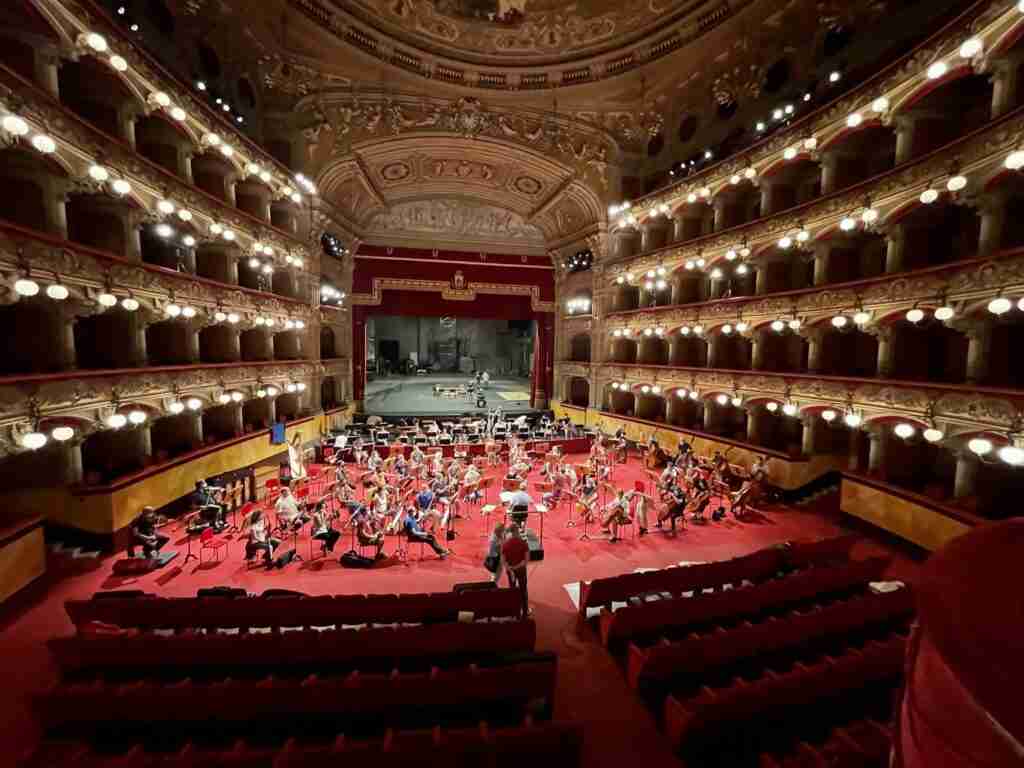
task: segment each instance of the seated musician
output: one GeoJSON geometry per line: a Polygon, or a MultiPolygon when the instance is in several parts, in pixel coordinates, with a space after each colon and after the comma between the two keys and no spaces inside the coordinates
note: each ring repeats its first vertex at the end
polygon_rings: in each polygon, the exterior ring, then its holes
{"type": "Polygon", "coordinates": [[[542,502],[549,507],[553,507],[557,505],[561,499],[566,482],[564,475],[560,472],[554,471],[551,475],[552,490],[542,495],[542,502]]]}
{"type": "Polygon", "coordinates": [[[658,484],[658,488],[664,492],[674,481],[676,477],[676,467],[670,463],[665,467],[660,476],[658,484]]]}
{"type": "Polygon", "coordinates": [[[362,466],[366,464],[368,457],[368,453],[361,437],[355,440],[353,444],[353,455],[357,465],[362,466]]]}
{"type": "Polygon", "coordinates": [[[376,448],[374,448],[371,453],[367,461],[367,466],[369,470],[375,472],[381,469],[383,465],[383,460],[376,448]]]}
{"type": "Polygon", "coordinates": [[[409,541],[424,543],[431,547],[438,556],[443,560],[449,552],[441,546],[433,535],[421,528],[412,508],[406,510],[405,515],[402,521],[402,527],[409,541]]]}
{"type": "Polygon", "coordinates": [[[671,530],[674,535],[676,531],[676,521],[679,520],[685,529],[685,511],[689,501],[685,491],[682,485],[675,483],[671,483],[667,489],[667,496],[665,500],[665,507],[661,514],[659,514],[658,521],[659,526],[667,520],[671,522],[671,530]]]}
{"type": "Polygon", "coordinates": [[[373,509],[375,514],[382,517],[386,517],[389,509],[389,492],[386,485],[379,488],[373,500],[373,509]]]}
{"type": "Polygon", "coordinates": [[[470,464],[467,469],[463,478],[462,483],[465,494],[467,500],[475,502],[479,497],[480,493],[478,487],[481,480],[481,474],[474,464],[470,464]]]}
{"type": "Polygon", "coordinates": [[[280,540],[270,536],[270,526],[261,508],[256,508],[251,514],[246,522],[249,532],[246,548],[245,559],[250,560],[254,557],[256,552],[262,550],[267,568],[272,566],[275,549],[281,544],[280,540]]]}
{"type": "Polygon", "coordinates": [[[216,497],[223,489],[207,485],[204,479],[196,482],[196,489],[192,498],[192,504],[198,511],[201,519],[217,533],[227,527],[224,507],[218,503],[216,497]]]}
{"type": "Polygon", "coordinates": [[[393,471],[400,477],[405,477],[408,472],[408,463],[404,456],[404,452],[399,452],[393,465],[393,471]]]}
{"type": "Polygon", "coordinates": [[[688,480],[696,504],[696,508],[692,516],[693,520],[700,521],[704,521],[704,512],[711,499],[711,492],[706,471],[700,468],[691,470],[688,480]]]}
{"type": "Polygon", "coordinates": [[[325,509],[325,501],[321,500],[317,504],[312,514],[312,538],[322,542],[323,552],[332,552],[341,534],[333,528],[333,522],[338,516],[338,512],[330,512],[325,509]]]}
{"type": "Polygon", "coordinates": [[[301,510],[297,501],[289,487],[286,485],[281,487],[281,494],[276,503],[275,508],[280,526],[293,531],[297,530],[309,520],[308,516],[301,510]]]}
{"type": "Polygon", "coordinates": [[[413,449],[410,456],[410,461],[413,467],[423,464],[425,459],[425,455],[421,449],[420,445],[416,444],[413,449]]]}
{"type": "Polygon", "coordinates": [[[373,516],[368,513],[365,507],[359,507],[350,518],[349,524],[354,526],[357,540],[361,546],[376,547],[374,559],[383,559],[384,533],[377,523],[373,516]]]}
{"type": "Polygon", "coordinates": [[[144,558],[153,558],[169,540],[168,536],[158,533],[156,525],[157,519],[153,507],[145,506],[140,515],[133,523],[131,528],[133,543],[128,549],[128,557],[135,557],[135,544],[141,545],[144,558]]]}
{"type": "Polygon", "coordinates": [[[629,512],[629,502],[635,492],[619,489],[615,499],[605,506],[602,522],[602,528],[610,531],[609,542],[613,543],[620,540],[619,534],[621,526],[631,524],[631,518],[629,512]]]}

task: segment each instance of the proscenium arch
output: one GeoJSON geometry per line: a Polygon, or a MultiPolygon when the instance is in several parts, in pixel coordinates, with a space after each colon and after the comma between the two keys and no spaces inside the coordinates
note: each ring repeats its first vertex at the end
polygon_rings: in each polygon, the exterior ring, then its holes
{"type": "Polygon", "coordinates": [[[330,160],[318,171],[316,181],[322,197],[333,204],[357,230],[365,228],[374,215],[398,203],[427,199],[462,199],[514,212],[541,231],[550,246],[598,230],[605,220],[607,208],[599,193],[579,178],[577,170],[561,161],[517,143],[490,137],[469,138],[449,133],[402,135],[355,143],[347,156],[330,160]],[[440,161],[451,165],[438,177],[432,165],[440,161]],[[463,163],[464,175],[446,170],[463,163]],[[491,178],[482,178],[480,168],[487,167],[491,178]]]}

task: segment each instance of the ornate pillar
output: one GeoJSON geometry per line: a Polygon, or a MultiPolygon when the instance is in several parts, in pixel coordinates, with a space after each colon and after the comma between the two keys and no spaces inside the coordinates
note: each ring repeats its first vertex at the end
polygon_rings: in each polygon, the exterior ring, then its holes
{"type": "Polygon", "coordinates": [[[1007,204],[1005,193],[998,190],[987,194],[979,200],[978,206],[980,217],[979,251],[980,255],[988,255],[1001,249],[1007,204]]]}
{"type": "Polygon", "coordinates": [[[890,326],[880,326],[868,331],[874,334],[878,340],[877,357],[877,369],[876,376],[880,378],[886,378],[890,376],[893,368],[894,360],[893,328],[890,326]]]}
{"type": "Polygon", "coordinates": [[[904,257],[906,238],[906,227],[901,223],[897,222],[889,226],[885,232],[886,251],[885,270],[887,274],[897,273],[904,270],[904,257]]]}
{"type": "Polygon", "coordinates": [[[719,364],[720,341],[717,334],[708,334],[705,339],[707,344],[707,348],[706,363],[708,368],[716,368],[719,364]]]}
{"type": "Polygon", "coordinates": [[[813,250],[813,262],[814,266],[813,277],[813,285],[818,286],[825,285],[828,281],[828,273],[829,261],[831,250],[831,243],[825,242],[814,243],[813,250]]]}
{"type": "Polygon", "coordinates": [[[964,332],[968,338],[966,373],[966,382],[976,384],[982,382],[987,378],[989,354],[991,346],[992,324],[988,319],[971,320],[967,325],[964,332]]]}
{"type": "Polygon", "coordinates": [[[833,149],[822,152],[820,157],[821,177],[821,194],[824,196],[835,192],[838,188],[841,156],[838,150],[833,149]]]}
{"type": "Polygon", "coordinates": [[[704,403],[703,412],[703,430],[708,433],[713,434],[715,426],[717,422],[716,415],[716,406],[710,401],[706,400],[704,403]]]}
{"type": "Polygon", "coordinates": [[[761,445],[761,436],[760,423],[762,408],[758,405],[747,407],[747,430],[746,434],[747,442],[756,445],[761,445]]]}
{"type": "Polygon", "coordinates": [[[77,367],[77,352],[74,331],[74,327],[78,317],[73,306],[69,306],[61,312],[60,341],[61,348],[60,361],[62,370],[71,370],[77,367]]]}
{"type": "Polygon", "coordinates": [[[193,154],[191,148],[183,145],[179,147],[178,160],[179,176],[183,179],[190,185],[194,185],[194,179],[192,162],[193,154]]]}
{"type": "Polygon", "coordinates": [[[717,232],[727,227],[729,223],[727,219],[728,211],[728,201],[721,195],[714,199],[712,208],[714,213],[713,226],[714,231],[717,232]]]}
{"type": "Polygon", "coordinates": [[[760,206],[761,216],[767,216],[774,213],[774,192],[777,186],[777,182],[769,179],[761,179],[759,188],[761,201],[760,206]]]}
{"type": "Polygon", "coordinates": [[[896,133],[895,165],[899,165],[911,159],[914,149],[914,143],[918,118],[909,114],[901,114],[894,117],[894,122],[896,133]]]}
{"type": "Polygon", "coordinates": [[[816,447],[815,433],[816,433],[818,419],[813,416],[805,416],[802,420],[803,425],[801,450],[803,457],[809,457],[814,455],[816,447]]]}
{"type": "Polygon", "coordinates": [[[761,370],[764,366],[764,332],[759,330],[751,333],[751,370],[761,370]]]}
{"type": "Polygon", "coordinates": [[[188,334],[187,340],[188,344],[188,357],[191,363],[195,364],[201,362],[199,336],[199,325],[191,323],[185,323],[185,327],[188,334]]]}
{"type": "Polygon", "coordinates": [[[992,65],[991,78],[993,85],[993,91],[991,107],[991,116],[993,120],[1000,117],[1014,107],[1017,103],[1018,77],[1018,70],[1022,59],[1018,53],[996,61],[992,65]]]}
{"type": "Polygon", "coordinates": [[[45,50],[37,50],[34,59],[35,80],[46,92],[56,100],[60,100],[59,79],[59,67],[61,63],[61,59],[55,51],[45,50]]]}
{"type": "Polygon", "coordinates": [[[870,443],[869,451],[868,468],[868,474],[885,476],[885,469],[887,449],[887,437],[882,429],[867,432],[870,443]]]}
{"type": "Polygon", "coordinates": [[[860,428],[850,429],[849,450],[847,465],[848,470],[852,472],[861,472],[860,452],[860,448],[864,433],[860,428]]]}
{"type": "Polygon", "coordinates": [[[671,220],[672,228],[672,242],[682,242],[685,238],[685,220],[682,215],[678,215],[671,220]]]}
{"type": "Polygon", "coordinates": [[[192,443],[194,445],[202,445],[204,442],[204,435],[202,415],[202,410],[197,411],[192,411],[188,412],[189,423],[192,443]]]}
{"type": "Polygon", "coordinates": [[[814,326],[800,329],[800,335],[806,339],[808,346],[808,358],[807,369],[809,373],[819,373],[821,366],[821,355],[826,328],[819,326],[814,326]]]}
{"type": "Polygon", "coordinates": [[[74,486],[82,483],[84,475],[81,445],[81,440],[75,439],[60,444],[60,460],[61,484],[67,486],[74,486]]]}
{"type": "Polygon", "coordinates": [[[961,451],[957,456],[954,484],[954,499],[960,499],[976,495],[979,460],[967,451],[961,451]]]}
{"type": "Polygon", "coordinates": [[[754,267],[755,271],[755,295],[765,295],[768,291],[768,275],[769,265],[767,261],[762,261],[754,267]]]}

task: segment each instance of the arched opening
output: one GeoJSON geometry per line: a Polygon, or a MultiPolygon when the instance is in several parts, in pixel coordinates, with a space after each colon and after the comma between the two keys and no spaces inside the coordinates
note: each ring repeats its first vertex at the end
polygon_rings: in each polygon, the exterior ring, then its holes
{"type": "Polygon", "coordinates": [[[568,382],[568,399],[570,404],[578,407],[585,408],[589,406],[589,393],[590,385],[588,380],[582,377],[571,377],[568,382]]]}
{"type": "Polygon", "coordinates": [[[275,399],[269,397],[246,400],[243,404],[243,430],[248,433],[258,430],[271,428],[274,418],[275,399]]]}
{"type": "Polygon", "coordinates": [[[815,267],[809,251],[797,249],[785,252],[777,249],[764,255],[756,267],[757,272],[762,274],[759,279],[762,294],[803,289],[813,285],[815,267]]]}
{"type": "Polygon", "coordinates": [[[673,241],[681,243],[701,237],[714,231],[714,225],[715,217],[713,208],[705,201],[696,201],[686,205],[675,213],[674,220],[674,234],[673,241]]]}
{"type": "Polygon", "coordinates": [[[276,415],[278,421],[292,421],[301,416],[301,408],[300,395],[297,393],[286,393],[279,396],[276,401],[276,415]]]}
{"type": "Polygon", "coordinates": [[[701,430],[703,423],[703,401],[691,399],[684,390],[679,390],[675,396],[669,398],[668,409],[668,421],[671,425],[693,430],[701,430]]]}
{"type": "Polygon", "coordinates": [[[0,31],[0,62],[13,70],[27,80],[42,85],[37,79],[35,46],[47,41],[56,40],[53,30],[49,25],[29,4],[15,3],[5,3],[0,10],[0,31]],[[34,39],[32,43],[18,39],[12,35],[4,34],[9,30],[29,30],[34,39]]]}
{"type": "MultiPolygon", "coordinates": [[[[880,434],[873,439],[885,441],[884,454],[886,458],[884,465],[884,475],[886,482],[929,497],[937,501],[949,501],[953,498],[956,469],[956,455],[941,443],[933,444],[921,438],[919,428],[912,438],[904,440],[892,433],[889,424],[873,424],[880,434]]],[[[867,467],[869,446],[864,444],[859,453],[859,466],[867,467]]],[[[865,438],[862,443],[869,443],[865,438]]]]}
{"type": "Polygon", "coordinates": [[[1008,313],[997,320],[992,326],[987,355],[987,373],[983,381],[990,386],[1024,389],[1024,357],[1021,353],[1024,348],[1024,322],[1019,313],[1008,313]]]}
{"type": "Polygon", "coordinates": [[[814,284],[828,284],[873,278],[885,274],[887,246],[883,235],[867,232],[859,232],[846,236],[836,236],[820,242],[818,248],[827,251],[823,277],[820,273],[815,275],[814,284]]]}
{"type": "Polygon", "coordinates": [[[821,196],[821,169],[818,163],[808,158],[799,158],[781,165],[774,172],[760,180],[762,215],[771,215],[814,200],[821,196]]]}
{"type": "Polygon", "coordinates": [[[717,231],[742,225],[761,217],[761,196],[758,190],[749,181],[741,181],[739,184],[727,187],[720,191],[714,202],[714,230],[717,231]]]}
{"type": "Polygon", "coordinates": [[[242,436],[241,404],[232,402],[228,404],[215,406],[204,410],[202,416],[204,442],[208,445],[219,443],[242,436]]]}
{"type": "Polygon", "coordinates": [[[86,437],[81,446],[83,473],[85,484],[90,486],[110,484],[119,478],[143,470],[149,457],[146,451],[146,428],[140,429],[109,429],[98,431],[86,437]]]}
{"type": "Polygon", "coordinates": [[[320,350],[322,359],[330,359],[338,357],[335,344],[335,335],[333,330],[329,327],[323,326],[320,330],[320,350]]]}
{"type": "Polygon", "coordinates": [[[154,420],[150,427],[153,456],[157,463],[163,463],[176,457],[190,453],[202,447],[195,439],[194,421],[198,416],[191,412],[186,412],[176,415],[169,415],[154,420]]]}
{"type": "Polygon", "coordinates": [[[155,226],[143,226],[139,231],[139,240],[142,262],[177,271],[187,271],[187,258],[189,249],[185,248],[177,238],[160,236],[155,226]]]}
{"type": "Polygon", "coordinates": [[[913,121],[912,140],[904,159],[909,160],[931,152],[987,124],[990,120],[993,87],[990,74],[970,74],[940,84],[909,108],[896,115],[897,126],[901,121],[913,121]]]}
{"type": "Polygon", "coordinates": [[[635,415],[635,410],[636,404],[633,392],[626,388],[615,389],[610,387],[608,390],[607,405],[607,409],[612,413],[618,415],[622,415],[631,417],[635,415]]]}
{"type": "Polygon", "coordinates": [[[715,368],[742,370],[749,370],[751,365],[751,341],[733,331],[727,334],[723,331],[716,334],[713,341],[715,348],[714,360],[710,361],[710,365],[715,368]]]}
{"type": "Polygon", "coordinates": [[[98,314],[76,317],[74,332],[77,367],[83,369],[112,369],[145,366],[147,362],[145,353],[136,343],[136,338],[144,332],[144,321],[137,313],[129,312],[117,306],[98,314]]]}
{"type": "Polygon", "coordinates": [[[673,340],[670,360],[672,365],[688,367],[707,367],[707,341],[699,336],[684,336],[680,334],[673,340]]]}
{"type": "Polygon", "coordinates": [[[662,422],[666,422],[666,411],[665,398],[659,395],[642,392],[635,397],[636,417],[647,421],[662,422]]]}
{"type": "Polygon", "coordinates": [[[71,328],[71,319],[63,317],[60,310],[46,304],[46,300],[37,297],[32,299],[23,298],[16,303],[0,307],[0,325],[11,330],[5,337],[5,354],[0,356],[0,371],[4,374],[43,373],[58,371],[75,364],[64,343],[65,335],[71,328]]]}
{"type": "Polygon", "coordinates": [[[639,287],[631,285],[622,285],[617,286],[613,294],[612,305],[612,311],[614,312],[635,310],[639,308],[640,291],[639,287]]]}
{"type": "Polygon", "coordinates": [[[183,179],[184,165],[182,161],[182,151],[191,144],[188,138],[166,119],[161,112],[155,112],[149,115],[142,115],[137,118],[135,126],[136,148],[141,155],[170,173],[183,179]]]}
{"type": "Polygon", "coordinates": [[[581,333],[572,337],[570,341],[570,360],[574,362],[584,362],[589,363],[591,360],[591,337],[589,333],[581,333]]]}
{"type": "Polygon", "coordinates": [[[668,342],[663,338],[655,335],[645,336],[640,339],[638,346],[637,363],[645,365],[667,365],[669,361],[668,355],[669,353],[668,342]]]}
{"type": "Polygon", "coordinates": [[[321,405],[324,410],[329,410],[338,407],[340,403],[336,393],[336,386],[334,376],[327,376],[322,380],[320,393],[321,399],[321,405]]]}
{"type": "Polygon", "coordinates": [[[149,325],[146,330],[146,343],[150,365],[185,365],[197,362],[195,353],[199,351],[192,347],[192,338],[195,333],[188,323],[177,320],[166,320],[149,325]]]}
{"type": "Polygon", "coordinates": [[[261,271],[263,265],[257,259],[249,258],[238,261],[238,284],[242,287],[252,290],[266,291],[269,287],[269,276],[265,276],[261,271]]]}
{"type": "Polygon", "coordinates": [[[270,222],[270,193],[266,186],[253,178],[237,182],[235,191],[236,207],[240,210],[262,221],[270,222]]]}
{"type": "Polygon", "coordinates": [[[238,361],[240,357],[240,352],[237,340],[239,333],[232,325],[213,325],[199,329],[199,346],[200,360],[205,363],[221,363],[238,361]]]}
{"type": "Polygon", "coordinates": [[[964,334],[936,321],[931,321],[915,324],[905,320],[900,320],[892,325],[892,359],[891,374],[892,378],[950,383],[963,383],[966,378],[967,353],[969,341],[964,334]]]}
{"type": "Polygon", "coordinates": [[[897,139],[894,129],[875,123],[850,133],[841,139],[839,144],[824,151],[822,163],[822,192],[826,194],[842,189],[891,170],[895,164],[897,139]]]}
{"type": "Polygon", "coordinates": [[[777,332],[770,330],[762,330],[760,343],[764,346],[760,356],[761,364],[760,369],[768,372],[787,373],[803,372],[807,369],[808,346],[806,340],[796,333],[788,331],[777,332]]]}
{"type": "Polygon", "coordinates": [[[125,217],[129,215],[131,207],[128,203],[111,200],[103,196],[89,195],[71,195],[66,202],[66,212],[69,240],[93,248],[124,257],[128,256],[126,237],[125,217]]]}
{"type": "Polygon", "coordinates": [[[59,191],[54,184],[62,181],[66,175],[61,167],[38,155],[16,148],[0,150],[0,182],[3,186],[4,194],[0,196],[0,217],[17,225],[41,232],[47,232],[64,237],[65,231],[59,231],[58,223],[50,213],[50,207],[56,208],[59,191]]]}
{"type": "Polygon", "coordinates": [[[612,339],[610,356],[611,362],[629,364],[635,364],[637,361],[638,346],[636,340],[621,337],[612,339]]]}
{"type": "Polygon", "coordinates": [[[876,337],[856,328],[844,329],[827,328],[823,329],[818,360],[817,372],[823,375],[861,377],[874,377],[877,373],[878,351],[878,341],[876,337]]]}
{"type": "Polygon", "coordinates": [[[898,223],[903,239],[901,264],[893,265],[892,271],[921,269],[975,256],[979,248],[980,220],[975,209],[964,205],[956,205],[950,202],[940,202],[935,204],[918,206],[898,223]]]}
{"type": "Polygon", "coordinates": [[[273,359],[273,346],[269,339],[269,332],[261,328],[253,328],[242,332],[240,338],[241,359],[246,362],[256,362],[269,361],[273,359]]]}
{"type": "Polygon", "coordinates": [[[219,244],[204,244],[197,247],[195,251],[195,266],[197,275],[218,282],[237,285],[238,276],[239,248],[217,243],[219,244]]]}
{"type": "Polygon", "coordinates": [[[273,334],[274,360],[296,360],[302,358],[301,342],[301,338],[298,332],[290,330],[273,334]]]}
{"type": "Polygon", "coordinates": [[[743,408],[733,405],[730,398],[724,395],[718,395],[713,398],[705,399],[704,404],[705,413],[703,431],[732,440],[746,441],[747,431],[747,413],[743,408]]]}
{"type": "Polygon", "coordinates": [[[673,281],[672,303],[681,305],[707,301],[710,296],[710,279],[702,273],[684,271],[677,274],[673,281]]]}
{"type": "Polygon", "coordinates": [[[295,234],[298,230],[298,220],[294,203],[290,201],[276,201],[271,204],[271,222],[272,226],[283,231],[295,234]]]}
{"type": "Polygon", "coordinates": [[[757,444],[769,449],[782,452],[792,456],[800,456],[803,436],[803,424],[799,418],[788,416],[783,413],[782,407],[774,403],[775,409],[771,410],[766,406],[758,414],[757,444]]]}
{"type": "Polygon", "coordinates": [[[109,136],[123,140],[128,140],[127,126],[129,110],[135,106],[135,97],[126,87],[123,81],[104,63],[91,56],[83,56],[76,60],[62,59],[58,72],[60,100],[64,105],[81,118],[109,136]]]}
{"type": "Polygon", "coordinates": [[[228,180],[233,176],[234,170],[232,165],[227,161],[208,152],[201,155],[196,155],[193,159],[193,179],[196,186],[224,203],[232,204],[228,191],[228,180]]]}

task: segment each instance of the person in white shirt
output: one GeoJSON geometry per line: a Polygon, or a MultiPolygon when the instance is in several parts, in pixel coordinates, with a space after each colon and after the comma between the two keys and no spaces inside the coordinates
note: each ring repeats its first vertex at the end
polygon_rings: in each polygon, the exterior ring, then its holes
{"type": "Polygon", "coordinates": [[[374,449],[371,454],[367,462],[367,466],[370,471],[376,471],[382,466],[383,460],[376,449],[374,449]]]}
{"type": "Polygon", "coordinates": [[[622,525],[628,525],[632,522],[629,513],[629,503],[636,492],[627,492],[620,489],[615,499],[605,506],[602,528],[610,529],[610,542],[615,542],[619,540],[619,530],[622,525]]]}
{"type": "Polygon", "coordinates": [[[336,437],[334,443],[334,448],[339,451],[344,450],[347,446],[349,438],[346,434],[341,434],[336,437]]]}
{"type": "Polygon", "coordinates": [[[467,501],[475,502],[479,496],[478,485],[481,479],[481,475],[475,465],[470,464],[463,477],[463,487],[465,491],[467,501]]]}
{"type": "Polygon", "coordinates": [[[512,510],[519,508],[527,508],[534,503],[526,491],[526,484],[522,483],[518,490],[513,492],[506,503],[508,507],[512,510]]]}
{"type": "Polygon", "coordinates": [[[410,456],[410,460],[413,466],[417,466],[423,463],[425,457],[422,451],[419,446],[413,448],[410,456]]]}
{"type": "Polygon", "coordinates": [[[488,372],[484,371],[482,375],[481,381],[483,386],[485,387],[489,384],[490,380],[490,376],[488,372]]]}
{"type": "Polygon", "coordinates": [[[288,486],[281,487],[281,494],[275,506],[275,510],[277,514],[280,525],[294,530],[302,526],[308,519],[299,508],[298,503],[288,486]]]}
{"type": "Polygon", "coordinates": [[[256,552],[262,550],[264,554],[264,561],[269,569],[273,562],[274,551],[281,541],[269,536],[269,524],[262,510],[257,508],[250,515],[246,524],[249,530],[249,536],[246,546],[246,560],[252,559],[256,552]]]}

